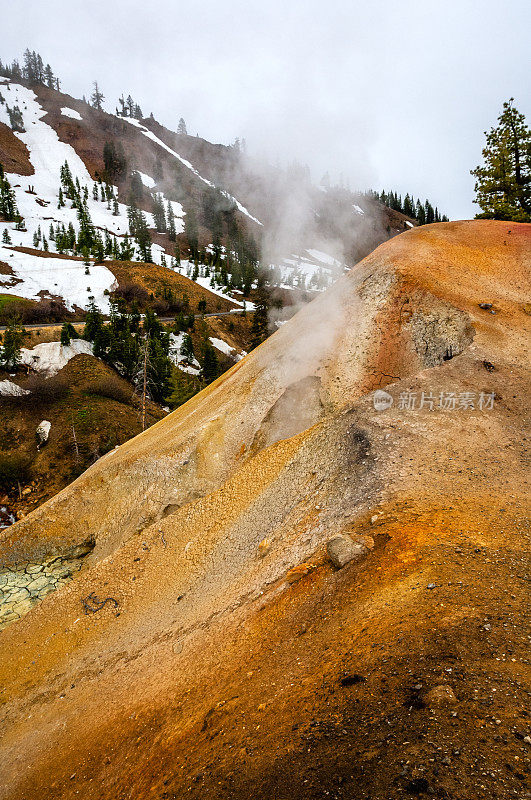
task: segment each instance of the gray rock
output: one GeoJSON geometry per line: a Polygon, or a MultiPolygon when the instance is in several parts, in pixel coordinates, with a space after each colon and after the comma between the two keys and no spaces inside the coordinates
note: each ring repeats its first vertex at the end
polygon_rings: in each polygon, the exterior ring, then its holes
{"type": "Polygon", "coordinates": [[[328,540],[326,547],[329,559],[336,568],[340,569],[352,561],[359,561],[366,557],[370,550],[363,544],[355,541],[347,534],[340,534],[328,540]]]}

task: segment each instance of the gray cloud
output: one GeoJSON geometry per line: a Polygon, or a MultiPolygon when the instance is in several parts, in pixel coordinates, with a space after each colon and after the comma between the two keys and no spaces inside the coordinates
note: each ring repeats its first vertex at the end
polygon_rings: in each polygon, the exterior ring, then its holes
{"type": "Polygon", "coordinates": [[[76,0],[18,0],[2,11],[2,58],[10,60],[28,47],[39,50],[62,77],[64,90],[76,96],[90,93],[92,79],[100,81],[111,110],[120,92],[131,92],[143,109],[174,129],[181,114],[187,120],[189,131],[223,143],[244,135],[252,151],[285,161],[296,158],[309,164],[316,179],[327,169],[336,180],[342,172],[352,188],[387,187],[428,197],[454,219],[473,216],[473,182],[468,172],[479,161],[484,130],[494,122],[504,100],[513,95],[519,108],[529,117],[528,32],[531,27],[531,6],[524,0],[486,0],[408,1],[398,4],[390,0],[264,1],[208,0],[196,4],[163,0],[94,0],[89,4],[76,0]]]}

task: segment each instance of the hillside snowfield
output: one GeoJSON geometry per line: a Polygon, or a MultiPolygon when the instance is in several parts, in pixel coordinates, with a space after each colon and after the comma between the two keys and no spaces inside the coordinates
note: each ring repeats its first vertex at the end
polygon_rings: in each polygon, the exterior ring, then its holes
{"type": "MultiPolygon", "coordinates": [[[[0,83],[5,101],[0,107],[0,121],[11,127],[7,107],[20,107],[25,131],[13,134],[26,145],[34,172],[30,177],[8,172],[7,177],[15,192],[18,209],[23,217],[26,230],[17,230],[15,223],[0,223],[0,234],[7,228],[12,245],[0,243],[0,260],[8,264],[14,274],[0,277],[0,292],[30,299],[61,296],[68,308],[87,308],[90,296],[104,313],[109,311],[108,293],[115,287],[115,276],[105,265],[90,263],[88,275],[83,261],[68,256],[54,257],[55,242],[49,239],[50,225],[71,223],[78,229],[77,210],[70,207],[69,200],[63,208],[58,208],[61,167],[67,160],[73,179],[89,189],[87,203],[92,222],[96,228],[121,238],[129,232],[126,204],[118,203],[118,215],[114,215],[109,203],[93,199],[94,182],[84,163],[72,146],[60,140],[56,132],[45,120],[46,113],[33,91],[19,84],[4,81],[0,83]],[[48,239],[49,256],[19,252],[12,247],[34,248],[34,236],[38,229],[48,239]]],[[[287,289],[300,288],[321,291],[327,288],[343,270],[341,264],[326,253],[310,249],[299,255],[292,255],[272,265],[277,283],[287,289]]],[[[173,150],[135,119],[120,117],[172,155],[206,185],[215,186],[201,175],[192,164],[173,150]]],[[[236,299],[227,291],[212,284],[203,267],[196,282],[218,296],[229,297],[242,307],[244,302],[236,299]]],[[[170,201],[177,233],[184,231],[184,211],[181,203],[170,201]]],[[[152,258],[157,265],[168,265],[170,257],[159,244],[152,244],[152,258]]],[[[258,225],[262,224],[233,196],[223,191],[239,210],[258,225]]],[[[191,278],[194,266],[184,259],[176,271],[191,278]]],[[[155,179],[144,173],[139,173],[144,186],[151,190],[156,186],[155,179]]],[[[81,121],[80,113],[66,106],[60,109],[64,116],[81,121]]],[[[153,215],[146,213],[147,224],[154,229],[153,215]]],[[[254,304],[247,302],[247,309],[252,310],[254,304]]],[[[161,193],[166,207],[169,200],[161,193]]]]}
{"type": "MultiPolygon", "coordinates": [[[[14,189],[18,208],[24,219],[26,231],[16,230],[15,223],[0,223],[8,229],[13,246],[33,247],[33,236],[39,227],[47,239],[51,223],[73,224],[78,229],[77,211],[67,204],[62,208],[57,208],[61,166],[68,160],[73,179],[88,187],[88,208],[94,226],[119,237],[128,233],[127,206],[119,202],[119,215],[115,217],[105,201],[93,200],[92,191],[95,184],[82,160],[71,146],[59,140],[56,131],[42,119],[46,114],[32,90],[14,83],[3,83],[1,88],[6,102],[0,105],[0,121],[11,127],[6,105],[20,107],[26,132],[14,134],[27,146],[34,174],[28,177],[8,172],[7,177],[14,189]]],[[[113,274],[104,265],[90,266],[90,276],[86,275],[83,263],[69,258],[53,259],[13,251],[9,246],[0,245],[0,261],[5,261],[13,270],[17,282],[10,280],[2,283],[1,292],[38,300],[39,293],[62,296],[70,309],[77,305],[85,309],[92,294],[100,310],[109,311],[109,302],[103,292],[111,290],[115,281],[113,274]]],[[[184,212],[180,203],[171,201],[177,233],[184,230],[184,212]]],[[[159,245],[152,245],[153,260],[160,265],[164,251],[159,245]]],[[[82,119],[78,112],[65,107],[60,110],[65,116],[82,119]]],[[[153,226],[152,214],[146,214],[148,225],[153,226]]],[[[50,251],[55,249],[55,242],[48,240],[50,251]]]]}
{"type": "Polygon", "coordinates": [[[61,110],[62,115],[66,116],[70,118],[78,120],[82,120],[83,119],[81,115],[76,110],[66,107],[62,107],[61,110]]]}

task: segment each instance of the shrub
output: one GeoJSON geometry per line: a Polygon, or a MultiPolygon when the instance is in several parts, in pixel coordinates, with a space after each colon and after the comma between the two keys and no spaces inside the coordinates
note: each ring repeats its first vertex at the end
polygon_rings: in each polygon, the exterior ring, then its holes
{"type": "Polygon", "coordinates": [[[35,374],[30,376],[23,387],[28,390],[32,393],[23,397],[33,403],[36,399],[44,402],[63,399],[68,395],[70,388],[66,379],[62,375],[57,375],[47,378],[39,374],[35,374]]]}
{"type": "Polygon", "coordinates": [[[132,388],[123,382],[115,375],[108,375],[94,381],[85,391],[89,394],[112,399],[123,404],[130,405],[133,392],[132,388]]]}
{"type": "Polygon", "coordinates": [[[19,481],[21,485],[25,483],[29,480],[30,474],[30,462],[28,458],[18,454],[9,455],[5,454],[0,454],[0,487],[6,491],[10,491],[16,487],[19,481]]]}
{"type": "Polygon", "coordinates": [[[147,302],[149,298],[148,292],[144,288],[133,283],[124,283],[112,292],[112,298],[116,300],[123,299],[126,303],[128,305],[135,301],[141,306],[147,302]]]}

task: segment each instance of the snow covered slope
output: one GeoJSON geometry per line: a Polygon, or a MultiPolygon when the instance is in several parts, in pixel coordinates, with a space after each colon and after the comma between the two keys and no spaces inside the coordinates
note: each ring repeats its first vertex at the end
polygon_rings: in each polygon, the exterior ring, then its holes
{"type": "MultiPolygon", "coordinates": [[[[17,174],[6,174],[15,192],[18,209],[23,217],[25,230],[17,230],[15,223],[0,223],[8,232],[13,246],[30,248],[34,247],[34,236],[39,229],[48,238],[50,224],[72,224],[78,229],[77,211],[68,204],[58,209],[61,165],[68,161],[73,180],[88,188],[87,204],[94,227],[120,237],[128,233],[127,206],[118,202],[118,215],[114,214],[108,202],[93,199],[94,184],[84,163],[72,146],[60,140],[55,130],[41,118],[46,114],[32,90],[14,83],[3,83],[2,88],[6,102],[0,105],[0,122],[10,125],[6,106],[19,106],[22,115],[25,132],[14,133],[27,147],[34,174],[23,178],[17,174]]],[[[1,244],[0,259],[12,268],[15,278],[1,283],[1,292],[29,298],[36,298],[43,295],[62,296],[71,310],[75,305],[86,309],[91,295],[102,311],[108,311],[109,303],[106,294],[116,282],[112,272],[103,265],[90,266],[90,275],[85,275],[85,266],[78,260],[65,258],[55,259],[13,251],[9,245],[1,244]]],[[[184,230],[184,213],[180,203],[172,201],[176,232],[184,230]]],[[[160,264],[165,250],[158,245],[152,245],[153,260],[160,264]]],[[[65,117],[81,118],[78,112],[65,107],[60,110],[65,117]]],[[[56,249],[53,240],[48,239],[49,251],[56,249]]],[[[151,214],[145,214],[149,225],[154,225],[151,214]]]]}
{"type": "MultiPolygon", "coordinates": [[[[194,168],[192,164],[167,145],[151,131],[144,126],[137,120],[131,117],[120,117],[136,127],[148,138],[157,144],[167,152],[176,158],[179,162],[193,173],[201,182],[215,189],[215,185],[212,182],[205,178],[194,168]]],[[[234,197],[225,191],[221,190],[222,194],[228,199],[235,203],[239,211],[257,224],[263,225],[256,217],[252,216],[248,210],[234,197]]]]}

